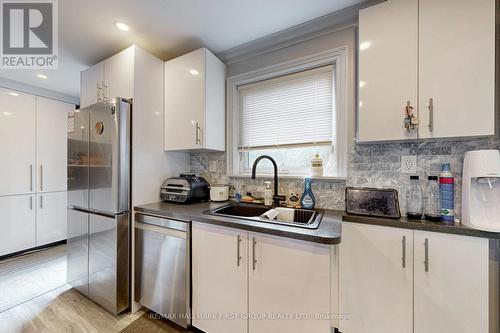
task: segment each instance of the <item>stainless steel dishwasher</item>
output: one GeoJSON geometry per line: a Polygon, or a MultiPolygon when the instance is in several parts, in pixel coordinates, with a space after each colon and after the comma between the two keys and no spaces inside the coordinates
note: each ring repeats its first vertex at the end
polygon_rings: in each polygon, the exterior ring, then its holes
{"type": "Polygon", "coordinates": [[[190,253],[190,225],[189,221],[174,220],[145,214],[137,213],[135,217],[135,301],[166,318],[185,328],[191,324],[191,277],[190,270],[191,266],[190,253]]]}

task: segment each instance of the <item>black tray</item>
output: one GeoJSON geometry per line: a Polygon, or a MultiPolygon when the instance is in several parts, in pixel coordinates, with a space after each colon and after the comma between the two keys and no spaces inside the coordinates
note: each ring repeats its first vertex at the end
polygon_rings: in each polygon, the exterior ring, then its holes
{"type": "Polygon", "coordinates": [[[398,195],[397,190],[393,189],[363,188],[347,187],[345,195],[346,207],[346,214],[380,217],[397,219],[401,218],[398,195]]]}

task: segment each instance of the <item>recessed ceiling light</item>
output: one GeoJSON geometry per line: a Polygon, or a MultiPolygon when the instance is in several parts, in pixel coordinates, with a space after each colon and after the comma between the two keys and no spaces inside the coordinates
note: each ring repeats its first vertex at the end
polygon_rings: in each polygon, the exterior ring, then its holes
{"type": "Polygon", "coordinates": [[[3,112],[3,115],[7,116],[11,116],[13,114],[10,112],[3,112]]]}
{"type": "Polygon", "coordinates": [[[130,29],[128,25],[122,22],[116,21],[115,24],[117,28],[123,31],[129,31],[130,29]]]}
{"type": "Polygon", "coordinates": [[[44,79],[47,79],[49,77],[43,74],[37,74],[37,77],[44,79]]]}
{"type": "Polygon", "coordinates": [[[360,81],[359,84],[360,89],[361,88],[365,86],[366,85],[366,81],[360,81]]]}
{"type": "Polygon", "coordinates": [[[195,75],[195,76],[199,74],[199,72],[198,71],[194,69],[190,69],[189,72],[190,74],[195,75]]]}
{"type": "Polygon", "coordinates": [[[19,94],[14,92],[10,92],[9,94],[13,96],[19,96],[19,94]]]}
{"type": "Polygon", "coordinates": [[[360,43],[359,48],[362,51],[366,50],[371,47],[371,42],[367,41],[360,43]]]}

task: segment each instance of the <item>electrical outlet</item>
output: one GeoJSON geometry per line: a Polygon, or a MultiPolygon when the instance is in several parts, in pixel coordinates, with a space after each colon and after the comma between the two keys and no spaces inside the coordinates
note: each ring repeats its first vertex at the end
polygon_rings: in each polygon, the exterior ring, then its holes
{"type": "Polygon", "coordinates": [[[415,174],[417,171],[417,156],[415,155],[407,155],[405,156],[401,156],[401,163],[400,172],[404,174],[415,174]]]}
{"type": "Polygon", "coordinates": [[[210,161],[209,164],[209,171],[211,172],[215,172],[213,173],[217,172],[217,161],[210,161]]]}

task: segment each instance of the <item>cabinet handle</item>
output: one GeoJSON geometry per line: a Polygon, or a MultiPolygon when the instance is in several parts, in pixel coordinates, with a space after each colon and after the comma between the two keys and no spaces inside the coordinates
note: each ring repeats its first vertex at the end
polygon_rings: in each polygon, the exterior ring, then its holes
{"type": "Polygon", "coordinates": [[[43,166],[41,163],[40,168],[40,190],[43,191],[43,166]]]}
{"type": "Polygon", "coordinates": [[[427,237],[424,242],[425,256],[424,264],[425,268],[425,272],[429,272],[429,252],[428,254],[429,244],[427,237]]]}
{"type": "Polygon", "coordinates": [[[403,236],[402,239],[402,267],[405,268],[406,268],[406,236],[403,236]]]}
{"type": "Polygon", "coordinates": [[[196,140],[196,144],[199,144],[201,141],[199,137],[199,130],[201,129],[198,122],[196,122],[196,134],[195,132],[196,140]]]}
{"type": "Polygon", "coordinates": [[[429,125],[428,123],[429,131],[433,133],[434,123],[433,117],[434,113],[433,98],[429,98],[429,103],[428,107],[429,111],[429,125]]]}
{"type": "Polygon", "coordinates": [[[237,235],[237,267],[241,266],[240,265],[240,261],[242,258],[240,254],[240,244],[242,240],[240,236],[241,235],[237,235]]]}
{"type": "Polygon", "coordinates": [[[33,210],[33,198],[34,197],[30,196],[30,210],[33,210]]]}
{"type": "Polygon", "coordinates": [[[43,209],[43,195],[41,195],[40,198],[40,209],[43,209]]]}
{"type": "Polygon", "coordinates": [[[256,241],[254,236],[252,239],[252,267],[255,272],[255,270],[257,261],[256,259],[256,255],[255,253],[256,241]]]}
{"type": "Polygon", "coordinates": [[[33,191],[33,166],[34,165],[30,164],[30,191],[33,191]]]}

